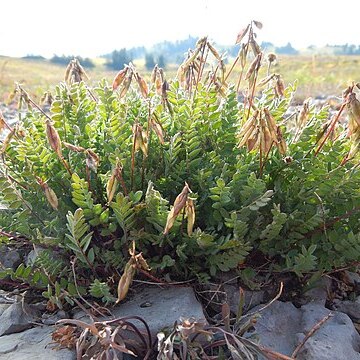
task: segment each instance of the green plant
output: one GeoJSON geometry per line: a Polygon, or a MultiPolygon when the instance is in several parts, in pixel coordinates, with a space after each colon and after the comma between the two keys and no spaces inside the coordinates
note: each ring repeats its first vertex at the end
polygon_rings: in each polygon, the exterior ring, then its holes
{"type": "Polygon", "coordinates": [[[258,82],[263,55],[255,40],[254,29],[261,24],[253,22],[239,35],[240,51],[233,65],[226,71],[223,58],[206,38],[201,38],[180,67],[177,79],[167,81],[161,69],[155,68],[153,82],[148,84],[131,63],[120,71],[111,86],[103,79],[95,88],[88,87],[82,80],[86,75],[80,64],[74,60],[67,69],[66,82],[56,86],[50,113],[44,112],[20,85],[16,88],[21,110],[27,113],[12,129],[2,118],[1,127],[8,131],[1,148],[2,165],[0,171],[1,202],[9,208],[0,214],[2,233],[22,237],[26,242],[47,247],[55,257],[65,262],[60,276],[38,263],[33,264],[29,275],[39,272],[45,275],[51,288],[60,288],[60,298],[78,295],[73,290],[75,278],[68,259],[75,256],[75,272],[80,289],[88,289],[92,295],[110,301],[109,293],[115,293],[112,278],[125,282],[118,287],[127,289],[137,271],[152,277],[170,276],[179,279],[196,278],[205,281],[219,272],[247,266],[248,255],[262,254],[272,262],[277,271],[295,271],[299,275],[312,270],[328,270],[360,260],[358,215],[360,208],[358,150],[360,119],[355,84],[348,89],[340,111],[329,121],[329,108],[316,109],[305,103],[298,118],[287,112],[297,84],[285,86],[280,74],[270,74],[258,82]],[[236,87],[227,83],[228,75],[240,64],[241,70],[237,86],[245,95],[245,103],[238,103],[236,87]],[[351,118],[349,139],[339,121],[347,108],[351,118]],[[152,270],[140,264],[145,258],[152,270]]]}

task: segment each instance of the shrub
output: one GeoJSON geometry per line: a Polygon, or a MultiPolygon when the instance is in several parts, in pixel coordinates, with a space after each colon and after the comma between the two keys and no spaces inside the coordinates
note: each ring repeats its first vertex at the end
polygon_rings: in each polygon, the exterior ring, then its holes
{"type": "MultiPolygon", "coordinates": [[[[9,209],[0,213],[0,225],[3,231],[45,250],[39,254],[34,265],[4,272],[41,288],[48,287],[44,295],[60,306],[62,301],[90,289],[91,293],[107,302],[112,300],[114,278],[118,280],[118,301],[124,297],[137,270],[149,276],[170,276],[177,279],[197,278],[203,282],[220,272],[247,266],[247,259],[262,264],[265,258],[271,261],[272,268],[294,272],[301,276],[304,272],[330,270],[359,260],[360,252],[359,212],[360,196],[359,168],[355,161],[360,136],[359,103],[352,85],[344,95],[344,104],[329,123],[329,108],[316,109],[306,101],[295,122],[287,111],[297,84],[285,88],[279,74],[273,74],[258,83],[257,78],[262,56],[254,37],[251,23],[239,37],[239,43],[248,33],[248,40],[241,48],[239,56],[248,91],[245,103],[238,103],[235,86],[227,85],[222,58],[206,39],[201,39],[179,69],[177,79],[167,82],[159,69],[155,69],[150,88],[132,65],[120,70],[111,87],[104,79],[92,90],[81,81],[57,85],[50,114],[42,113],[22,87],[17,88],[19,96],[29,106],[26,116],[9,132],[1,151],[3,161],[0,180],[1,200],[9,209]],[[219,72],[205,77],[203,56],[206,51],[210,52],[219,72]],[[339,120],[347,107],[349,115],[350,139],[345,136],[339,120]],[[245,60],[251,48],[255,54],[249,67],[245,60]],[[254,96],[256,87],[263,89],[259,96],[254,96]],[[133,79],[138,88],[129,88],[133,79]],[[117,273],[123,274],[119,281],[117,273]]],[[[74,65],[66,78],[81,80],[83,69],[74,65]]]]}

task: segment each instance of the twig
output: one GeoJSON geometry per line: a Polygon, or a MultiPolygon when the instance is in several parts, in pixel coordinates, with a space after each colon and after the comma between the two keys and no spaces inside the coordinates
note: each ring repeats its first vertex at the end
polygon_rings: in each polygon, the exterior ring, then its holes
{"type": "Polygon", "coordinates": [[[331,312],[327,315],[312,327],[308,333],[306,334],[304,338],[298,345],[295,349],[292,354],[292,358],[296,358],[297,355],[306,342],[316,331],[320,329],[320,328],[329,318],[333,316],[333,315],[331,312]]]}
{"type": "Polygon", "coordinates": [[[267,357],[268,360],[295,360],[294,358],[277,352],[264,347],[260,345],[258,345],[261,351],[265,353],[267,357]]]}
{"type": "Polygon", "coordinates": [[[264,310],[277,300],[281,295],[283,290],[283,282],[280,283],[280,288],[278,294],[268,303],[262,307],[258,310],[254,312],[246,314],[242,317],[249,317],[255,315],[260,312],[264,310]]]}

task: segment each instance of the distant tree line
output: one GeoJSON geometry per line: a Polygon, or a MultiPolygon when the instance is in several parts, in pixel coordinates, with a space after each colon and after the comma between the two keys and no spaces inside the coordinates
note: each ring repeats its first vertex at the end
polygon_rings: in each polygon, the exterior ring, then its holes
{"type": "Polygon", "coordinates": [[[333,49],[335,55],[359,55],[360,53],[360,45],[357,46],[353,44],[346,44],[342,45],[327,45],[328,48],[333,49]]]}
{"type": "Polygon", "coordinates": [[[62,56],[54,55],[50,60],[50,62],[61,65],[65,65],[66,66],[72,59],[77,58],[81,64],[83,66],[86,68],[92,68],[96,66],[90,58],[84,58],[80,56],[76,56],[70,55],[67,56],[63,55],[62,56]]]}
{"type": "MultiPolygon", "coordinates": [[[[138,50],[138,55],[134,57],[134,53],[132,49],[128,50],[125,48],[123,48],[119,50],[114,50],[111,54],[106,56],[108,60],[106,64],[108,68],[115,70],[119,70],[123,68],[125,64],[127,64],[135,58],[143,57],[144,55],[145,61],[145,66],[147,70],[152,70],[157,63],[159,67],[166,68],[166,62],[165,58],[163,54],[158,55],[158,56],[153,53],[149,53],[145,52],[145,47],[143,52],[140,53],[138,50]]],[[[140,48],[135,48],[138,49],[140,48]]]]}

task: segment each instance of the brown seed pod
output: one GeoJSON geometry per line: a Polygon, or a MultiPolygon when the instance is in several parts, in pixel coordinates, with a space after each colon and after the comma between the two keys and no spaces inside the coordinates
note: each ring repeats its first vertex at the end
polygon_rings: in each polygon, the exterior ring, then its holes
{"type": "Polygon", "coordinates": [[[122,98],[125,96],[129,89],[131,84],[132,80],[133,73],[131,72],[125,79],[123,83],[123,86],[120,92],[120,93],[119,97],[122,98]]]}
{"type": "Polygon", "coordinates": [[[110,204],[116,192],[118,183],[116,177],[116,173],[115,175],[114,171],[107,182],[106,189],[108,203],[110,204]]]}
{"type": "Polygon", "coordinates": [[[210,51],[213,55],[219,62],[221,61],[221,57],[218,52],[210,43],[211,42],[207,42],[207,47],[208,47],[210,51]]]}
{"type": "Polygon", "coordinates": [[[126,65],[123,69],[118,72],[114,78],[112,85],[113,90],[115,90],[120,86],[121,86],[123,82],[128,71],[129,67],[126,65]]]}
{"type": "Polygon", "coordinates": [[[254,20],[253,21],[253,22],[258,29],[262,29],[263,28],[263,24],[261,22],[254,20]]]}
{"type": "Polygon", "coordinates": [[[93,151],[89,149],[88,149],[85,151],[86,155],[86,164],[88,167],[89,168],[96,173],[99,163],[100,159],[98,155],[93,151]]]}
{"type": "Polygon", "coordinates": [[[185,210],[187,217],[187,230],[188,236],[191,236],[192,234],[195,221],[195,208],[194,203],[192,199],[188,198],[186,204],[185,210]]]}
{"type": "Polygon", "coordinates": [[[133,280],[134,276],[136,272],[136,266],[135,262],[134,257],[131,257],[125,266],[123,275],[121,277],[118,284],[118,290],[117,288],[118,297],[116,303],[117,303],[123,300],[126,296],[128,292],[130,286],[133,280]]]}
{"type": "Polygon", "coordinates": [[[49,187],[47,183],[42,180],[41,178],[37,177],[36,178],[36,179],[38,183],[41,187],[44,193],[46,198],[51,206],[54,210],[58,210],[58,199],[55,192],[49,187]]]}
{"type": "Polygon", "coordinates": [[[280,75],[277,75],[276,78],[277,78],[275,86],[275,93],[277,97],[284,97],[285,85],[280,75]]]}
{"type": "Polygon", "coordinates": [[[57,131],[50,121],[51,120],[46,120],[46,133],[48,141],[51,147],[56,153],[58,156],[62,158],[61,144],[61,140],[57,131]]]}
{"type": "Polygon", "coordinates": [[[347,106],[348,112],[350,117],[356,122],[359,127],[360,125],[360,103],[358,99],[356,98],[356,94],[354,93],[350,93],[347,98],[348,99],[347,106]]]}
{"type": "Polygon", "coordinates": [[[0,150],[0,155],[5,153],[7,148],[15,133],[15,128],[13,128],[8,134],[4,140],[2,146],[0,150]]]}
{"type": "Polygon", "coordinates": [[[237,38],[235,44],[237,44],[235,45],[240,44],[240,43],[247,33],[250,27],[250,24],[248,24],[247,27],[244,28],[238,33],[237,38]]]}
{"type": "Polygon", "coordinates": [[[254,55],[255,56],[259,55],[261,53],[261,49],[257,42],[256,42],[254,38],[252,38],[250,42],[250,46],[254,55]]]}
{"type": "Polygon", "coordinates": [[[65,142],[61,143],[67,148],[70,150],[71,150],[75,152],[82,152],[86,151],[86,149],[82,147],[78,146],[76,146],[72,144],[65,142]]]}
{"type": "Polygon", "coordinates": [[[156,80],[158,77],[158,65],[156,64],[153,69],[151,75],[150,79],[151,83],[151,84],[155,84],[156,80]]]}
{"type": "Polygon", "coordinates": [[[260,67],[262,54],[260,52],[254,59],[250,65],[245,76],[245,80],[249,80],[252,75],[256,72],[258,71],[259,67],[260,67]]]}
{"type": "Polygon", "coordinates": [[[168,215],[166,225],[163,234],[166,235],[172,227],[177,217],[184,208],[188,199],[188,195],[191,191],[187,183],[185,183],[185,185],[182,191],[176,198],[174,202],[173,206],[168,215]]]}
{"type": "Polygon", "coordinates": [[[153,117],[152,117],[150,121],[151,128],[153,129],[157,136],[161,144],[164,144],[164,140],[163,129],[159,122],[153,117]]]}
{"type": "Polygon", "coordinates": [[[137,73],[136,72],[135,77],[137,82],[141,93],[144,98],[147,98],[149,94],[149,91],[148,86],[145,80],[137,73]]]}

